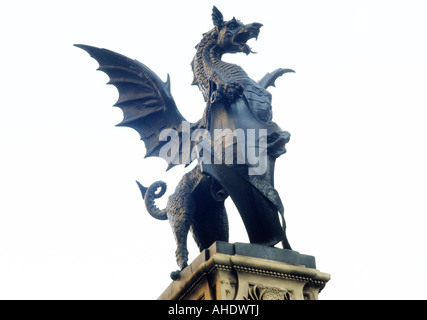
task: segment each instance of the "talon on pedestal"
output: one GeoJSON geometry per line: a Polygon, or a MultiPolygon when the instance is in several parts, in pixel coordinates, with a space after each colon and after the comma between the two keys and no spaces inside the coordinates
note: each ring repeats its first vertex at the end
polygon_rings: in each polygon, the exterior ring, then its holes
{"type": "Polygon", "coordinates": [[[178,270],[171,272],[170,276],[173,281],[179,280],[180,278],[180,276],[181,270],[178,270]]]}

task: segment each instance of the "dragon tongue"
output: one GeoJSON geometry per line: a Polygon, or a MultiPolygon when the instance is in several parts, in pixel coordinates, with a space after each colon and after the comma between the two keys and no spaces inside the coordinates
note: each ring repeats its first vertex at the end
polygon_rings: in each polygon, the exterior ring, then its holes
{"type": "Polygon", "coordinates": [[[246,45],[243,45],[242,51],[247,55],[251,53],[253,53],[250,47],[249,46],[245,44],[246,45]]]}

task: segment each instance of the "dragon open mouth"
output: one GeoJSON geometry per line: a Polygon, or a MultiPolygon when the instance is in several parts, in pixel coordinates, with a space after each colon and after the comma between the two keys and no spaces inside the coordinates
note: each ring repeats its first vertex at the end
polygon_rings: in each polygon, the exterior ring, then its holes
{"type": "Polygon", "coordinates": [[[240,50],[241,51],[247,54],[252,53],[252,52],[251,48],[247,45],[247,41],[254,38],[257,39],[260,32],[260,28],[262,27],[262,24],[258,23],[251,23],[253,24],[246,25],[241,31],[237,33],[233,40],[234,44],[238,46],[240,50]]]}

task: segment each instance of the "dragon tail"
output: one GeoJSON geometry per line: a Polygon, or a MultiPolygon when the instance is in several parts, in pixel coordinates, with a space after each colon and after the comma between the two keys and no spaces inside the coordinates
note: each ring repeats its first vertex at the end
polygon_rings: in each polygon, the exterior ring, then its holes
{"type": "Polygon", "coordinates": [[[162,210],[157,207],[155,203],[155,199],[162,197],[166,191],[167,187],[165,182],[161,181],[157,181],[152,184],[147,188],[137,181],[136,182],[141,192],[142,196],[145,201],[146,208],[150,215],[155,218],[159,220],[167,220],[167,210],[162,208],[162,210]],[[158,188],[162,189],[157,193],[156,192],[158,188]]]}

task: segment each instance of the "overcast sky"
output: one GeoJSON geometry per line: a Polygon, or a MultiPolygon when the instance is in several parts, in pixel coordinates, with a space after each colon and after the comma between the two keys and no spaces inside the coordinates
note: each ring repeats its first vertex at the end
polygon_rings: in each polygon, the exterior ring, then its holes
{"type": "MultiPolygon", "coordinates": [[[[318,270],[332,274],[332,278],[320,295],[320,299],[425,299],[427,197],[427,93],[426,3],[421,1],[133,1],[1,1],[0,6],[1,49],[0,168],[0,299],[156,299],[170,283],[169,273],[177,268],[174,255],[175,245],[169,223],[149,217],[135,182],[136,178],[147,185],[157,180],[167,181],[171,193],[186,169],[179,167],[165,173],[166,162],[159,158],[144,159],[145,149],[136,131],[113,126],[122,120],[121,110],[112,107],[118,96],[116,88],[105,85],[108,76],[95,70],[99,64],[72,44],[81,43],[110,49],[141,61],[164,79],[170,73],[172,93],[179,109],[190,122],[202,117],[204,102],[201,93],[193,86],[190,62],[203,33],[212,28],[211,10],[214,3],[228,20],[234,16],[246,23],[257,22],[264,24],[258,40],[249,43],[257,55],[228,55],[223,59],[240,64],[255,81],[278,67],[295,69],[296,73],[283,75],[272,89],[274,121],[292,134],[287,153],[277,160],[276,185],[285,206],[289,240],[295,251],[316,256],[318,270]]],[[[226,201],[230,222],[230,242],[248,242],[246,232],[232,201],[226,201]]],[[[190,260],[199,255],[193,239],[189,236],[190,260]]]]}

